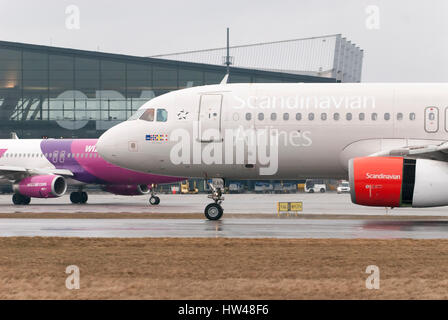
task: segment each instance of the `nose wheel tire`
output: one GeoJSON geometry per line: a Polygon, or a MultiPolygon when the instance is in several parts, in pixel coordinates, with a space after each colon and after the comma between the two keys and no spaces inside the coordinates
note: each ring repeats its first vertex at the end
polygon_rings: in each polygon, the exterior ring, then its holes
{"type": "Polygon", "coordinates": [[[87,203],[88,199],[88,194],[85,192],[72,192],[70,195],[70,201],[74,204],[83,204],[87,203]]]}
{"type": "Polygon", "coordinates": [[[31,201],[31,198],[29,197],[24,196],[20,194],[14,194],[12,198],[12,201],[14,205],[29,205],[31,201]]]}
{"type": "Polygon", "coordinates": [[[207,219],[214,221],[214,220],[218,220],[222,217],[223,213],[223,209],[220,204],[214,203],[212,203],[206,206],[204,213],[207,219]]]}
{"type": "Polygon", "coordinates": [[[149,200],[149,203],[152,205],[158,205],[160,202],[160,198],[157,196],[151,196],[149,200]]]}

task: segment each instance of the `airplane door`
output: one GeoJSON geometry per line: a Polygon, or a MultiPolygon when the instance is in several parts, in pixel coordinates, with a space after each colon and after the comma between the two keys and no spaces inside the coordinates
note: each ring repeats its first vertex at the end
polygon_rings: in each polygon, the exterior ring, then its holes
{"type": "Polygon", "coordinates": [[[427,107],[425,110],[425,131],[429,133],[434,133],[438,131],[439,129],[439,109],[436,107],[427,107]]]}
{"type": "Polygon", "coordinates": [[[446,108],[445,109],[445,131],[447,131],[448,133],[448,107],[446,108]]]}
{"type": "Polygon", "coordinates": [[[65,161],[66,151],[64,150],[62,151],[61,152],[59,157],[59,161],[62,165],[65,161]]]}
{"type": "Polygon", "coordinates": [[[199,140],[202,142],[222,142],[221,127],[221,116],[223,95],[219,94],[206,94],[201,96],[200,102],[199,119],[199,140]]]}
{"type": "Polygon", "coordinates": [[[53,163],[57,163],[59,158],[58,155],[59,157],[59,153],[58,151],[54,151],[53,154],[53,155],[52,159],[53,163]]]}

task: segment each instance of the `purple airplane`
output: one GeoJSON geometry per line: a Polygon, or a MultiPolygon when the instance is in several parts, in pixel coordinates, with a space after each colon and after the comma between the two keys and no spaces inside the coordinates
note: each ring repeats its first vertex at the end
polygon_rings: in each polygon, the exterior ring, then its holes
{"type": "Polygon", "coordinates": [[[154,186],[162,184],[168,184],[184,180],[186,178],[162,176],[138,172],[118,167],[109,163],[99,156],[96,150],[97,139],[52,139],[38,140],[26,139],[22,140],[16,139],[0,140],[0,181],[12,183],[14,192],[12,200],[15,205],[28,205],[32,198],[53,198],[63,196],[66,192],[68,184],[78,187],[78,191],[71,193],[70,197],[71,203],[83,204],[87,202],[88,196],[83,189],[85,185],[92,184],[101,185],[105,191],[118,195],[124,195],[129,196],[151,194],[149,201],[151,205],[158,205],[161,199],[154,194],[154,186]]]}

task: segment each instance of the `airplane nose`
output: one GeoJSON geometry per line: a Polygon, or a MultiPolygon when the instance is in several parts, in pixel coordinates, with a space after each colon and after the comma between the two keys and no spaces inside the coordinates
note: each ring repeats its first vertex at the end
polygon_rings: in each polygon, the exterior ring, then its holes
{"type": "Polygon", "coordinates": [[[116,164],[118,160],[118,142],[120,141],[118,131],[116,127],[113,127],[101,135],[97,142],[96,147],[98,153],[102,158],[111,163],[116,164]]]}

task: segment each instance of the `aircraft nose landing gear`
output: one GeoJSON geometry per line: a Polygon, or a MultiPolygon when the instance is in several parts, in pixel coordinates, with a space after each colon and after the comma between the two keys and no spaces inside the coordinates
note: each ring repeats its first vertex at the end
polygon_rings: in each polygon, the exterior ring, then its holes
{"type": "Polygon", "coordinates": [[[149,203],[152,205],[158,205],[160,202],[160,198],[157,196],[151,196],[149,200],[149,203]]]}
{"type": "Polygon", "coordinates": [[[223,179],[212,179],[212,182],[209,184],[212,190],[212,194],[207,196],[215,202],[206,206],[204,213],[207,219],[212,220],[219,220],[222,216],[224,211],[221,204],[224,199],[222,195],[222,190],[224,187],[224,183],[223,179]]]}
{"type": "Polygon", "coordinates": [[[159,205],[160,203],[160,199],[156,194],[154,190],[155,186],[154,183],[151,187],[151,196],[149,200],[150,205],[159,205]]]}

